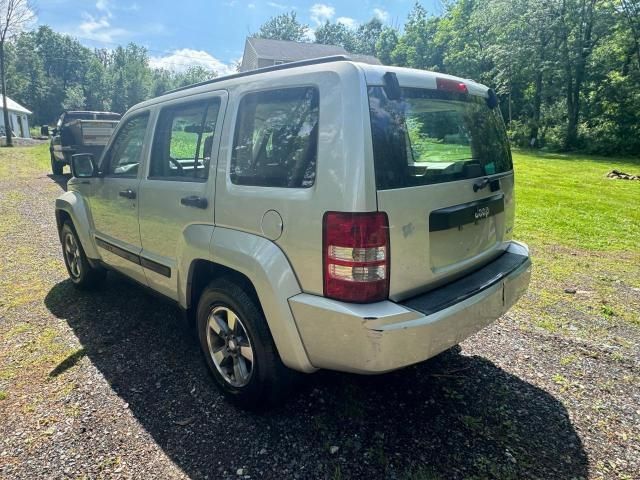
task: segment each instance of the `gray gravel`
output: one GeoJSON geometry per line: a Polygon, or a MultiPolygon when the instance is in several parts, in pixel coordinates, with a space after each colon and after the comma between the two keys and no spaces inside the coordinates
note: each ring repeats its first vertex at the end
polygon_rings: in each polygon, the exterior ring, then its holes
{"type": "Polygon", "coordinates": [[[279,409],[259,416],[234,409],[215,389],[199,353],[197,341],[175,308],[112,273],[101,292],[78,293],[65,278],[53,217],[53,200],[62,190],[65,179],[41,175],[28,179],[0,180],[0,215],[18,212],[18,220],[0,238],[0,262],[9,265],[14,279],[31,278],[29,299],[5,290],[0,303],[0,389],[6,398],[0,401],[0,478],[230,478],[402,478],[412,479],[505,478],[573,479],[586,478],[640,478],[640,404],[637,356],[620,360],[604,345],[583,343],[539,330],[524,330],[508,316],[453,350],[424,364],[383,376],[365,377],[323,372],[306,377],[289,402],[279,409]],[[580,369],[580,381],[561,382],[573,370],[580,369]],[[14,204],[10,193],[30,192],[14,204]],[[569,353],[577,357],[571,365],[560,366],[569,353]],[[24,258],[15,259],[16,248],[24,246],[24,258]]]}

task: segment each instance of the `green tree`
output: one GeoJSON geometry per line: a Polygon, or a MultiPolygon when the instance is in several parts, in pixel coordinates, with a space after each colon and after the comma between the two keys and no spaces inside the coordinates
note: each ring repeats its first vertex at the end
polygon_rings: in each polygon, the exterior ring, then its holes
{"type": "Polygon", "coordinates": [[[84,89],[79,85],[75,85],[66,89],[66,94],[65,98],[62,103],[63,110],[84,110],[86,107],[86,99],[84,95],[84,89]]]}
{"type": "Polygon", "coordinates": [[[378,18],[374,18],[369,21],[359,26],[356,31],[355,36],[355,44],[353,49],[354,53],[369,55],[376,55],[376,44],[379,38],[383,28],[382,22],[378,18]]]}
{"type": "Polygon", "coordinates": [[[317,28],[315,32],[315,43],[330,45],[336,45],[341,46],[351,53],[355,50],[357,41],[354,32],[345,25],[341,23],[331,23],[327,20],[324,24],[317,28]]]}
{"type": "Polygon", "coordinates": [[[83,93],[87,109],[99,111],[107,109],[110,107],[108,99],[111,97],[111,86],[107,73],[108,69],[99,59],[95,52],[93,57],[86,72],[83,84],[83,93]]]}
{"type": "Polygon", "coordinates": [[[176,88],[176,84],[174,76],[171,71],[164,69],[155,69],[152,73],[151,85],[150,90],[150,95],[154,97],[159,96],[168,91],[176,88]]]}
{"type": "Polygon", "coordinates": [[[418,3],[416,3],[409,15],[404,28],[404,35],[402,35],[391,53],[391,59],[395,64],[422,69],[443,70],[443,64],[441,43],[436,38],[440,25],[441,20],[435,17],[429,17],[426,10],[418,3]]]}
{"type": "Polygon", "coordinates": [[[12,146],[12,135],[7,104],[6,74],[5,53],[6,43],[20,32],[30,22],[33,17],[33,11],[28,0],[0,0],[0,86],[3,99],[3,110],[6,140],[6,146],[12,146]]]}
{"type": "Polygon", "coordinates": [[[45,77],[41,59],[36,48],[35,35],[31,32],[20,34],[13,43],[7,44],[7,89],[15,100],[24,105],[34,112],[33,121],[37,123],[42,105],[48,86],[45,77]]]}
{"type": "Polygon", "coordinates": [[[151,85],[152,74],[150,69],[147,50],[144,47],[131,43],[125,47],[117,47],[112,54],[111,62],[110,75],[113,86],[111,109],[116,112],[122,113],[134,105],[148,98],[151,85]]]}
{"type": "Polygon", "coordinates": [[[259,38],[295,41],[300,42],[305,41],[307,33],[309,29],[308,25],[300,23],[297,19],[297,15],[295,11],[291,11],[271,18],[261,26],[255,36],[259,38]]]}
{"type": "Polygon", "coordinates": [[[199,65],[190,67],[184,72],[175,74],[174,82],[177,88],[202,82],[213,79],[218,75],[213,71],[199,65]]]}
{"type": "Polygon", "coordinates": [[[393,62],[392,55],[398,44],[398,34],[396,30],[390,27],[385,27],[380,33],[375,48],[376,56],[384,65],[391,65],[393,62]]]}

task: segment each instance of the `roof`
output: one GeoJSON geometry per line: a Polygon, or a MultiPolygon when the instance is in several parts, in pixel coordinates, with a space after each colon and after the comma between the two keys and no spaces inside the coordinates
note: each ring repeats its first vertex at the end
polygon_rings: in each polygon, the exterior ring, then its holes
{"type": "Polygon", "coordinates": [[[312,43],[306,43],[250,37],[247,40],[256,52],[259,58],[278,60],[294,61],[336,55],[344,55],[348,53],[343,47],[332,45],[327,45],[312,43]]]}
{"type": "MultiPolygon", "coordinates": [[[[27,109],[13,100],[11,98],[7,97],[7,108],[8,110],[27,114],[28,115],[32,114],[32,112],[27,109]]],[[[3,96],[0,93],[0,109],[3,108],[4,102],[3,96]]]]}
{"type": "MultiPolygon", "coordinates": [[[[343,61],[352,61],[348,56],[339,55],[308,59],[292,62],[288,62],[276,65],[249,70],[214,78],[209,80],[181,87],[164,92],[159,98],[166,95],[186,90],[205,85],[222,82],[243,77],[254,76],[263,73],[284,70],[294,69],[298,67],[312,65],[343,61]]],[[[146,104],[154,99],[141,103],[146,104]]]]}
{"type": "Polygon", "coordinates": [[[234,87],[234,81],[241,79],[264,79],[263,75],[273,75],[277,79],[283,79],[282,75],[302,69],[312,69],[316,71],[338,71],[346,65],[357,66],[364,74],[368,85],[384,85],[384,74],[389,71],[396,73],[403,86],[419,88],[436,88],[436,78],[440,77],[464,82],[467,86],[471,95],[487,96],[488,88],[471,80],[440,73],[400,67],[367,64],[353,61],[349,56],[338,55],[270,66],[252,70],[240,72],[220,77],[168,91],[162,95],[134,105],[128,112],[136,111],[153,105],[184,96],[184,91],[189,90],[194,94],[203,93],[214,90],[234,87]]]}
{"type": "Polygon", "coordinates": [[[348,55],[350,59],[356,62],[367,63],[367,64],[376,65],[382,65],[382,64],[378,58],[374,56],[370,55],[358,54],[349,53],[348,55]]]}

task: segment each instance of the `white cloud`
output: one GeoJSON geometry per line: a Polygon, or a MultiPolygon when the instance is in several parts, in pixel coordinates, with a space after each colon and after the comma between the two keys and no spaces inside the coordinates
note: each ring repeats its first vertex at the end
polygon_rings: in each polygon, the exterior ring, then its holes
{"type": "Polygon", "coordinates": [[[282,10],[288,10],[289,8],[290,7],[286,5],[270,1],[266,3],[268,4],[267,5],[274,8],[282,10]]]}
{"type": "Polygon", "coordinates": [[[387,21],[389,17],[389,13],[386,11],[382,9],[378,8],[374,8],[373,11],[374,16],[380,20],[381,22],[385,22],[387,21]]]}
{"type": "Polygon", "coordinates": [[[96,5],[96,9],[99,11],[103,12],[108,18],[112,18],[111,6],[110,8],[109,0],[97,0],[96,5]]]}
{"type": "Polygon", "coordinates": [[[160,68],[177,72],[185,72],[189,67],[196,66],[200,66],[216,72],[220,76],[235,73],[234,64],[229,65],[224,63],[211,55],[207,51],[184,48],[175,50],[167,55],[159,57],[150,57],[149,61],[151,68],[160,68]]]}
{"type": "Polygon", "coordinates": [[[124,36],[129,34],[128,30],[112,26],[107,15],[97,18],[87,13],[82,14],[84,20],[78,27],[81,38],[107,43],[114,43],[118,37],[124,36]]]}
{"type": "Polygon", "coordinates": [[[119,11],[126,12],[139,11],[140,7],[138,3],[134,2],[128,5],[117,5],[111,2],[113,0],[97,0],[95,6],[96,9],[103,15],[107,16],[109,18],[114,18],[113,11],[119,11]]]}
{"type": "Polygon", "coordinates": [[[358,24],[358,22],[354,19],[350,17],[339,17],[335,22],[340,23],[351,29],[355,28],[358,24]]]}
{"type": "Polygon", "coordinates": [[[332,19],[335,14],[335,8],[331,6],[324,4],[314,4],[310,9],[311,18],[315,23],[319,25],[327,21],[332,19]]]}
{"type": "Polygon", "coordinates": [[[247,6],[247,8],[251,9],[255,9],[256,5],[253,3],[249,3],[247,6]]]}

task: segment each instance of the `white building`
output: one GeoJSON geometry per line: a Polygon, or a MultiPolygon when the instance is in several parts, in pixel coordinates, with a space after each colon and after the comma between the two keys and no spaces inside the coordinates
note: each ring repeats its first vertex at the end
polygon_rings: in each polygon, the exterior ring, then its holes
{"type": "MultiPolygon", "coordinates": [[[[7,107],[8,107],[11,130],[14,137],[30,138],[28,116],[33,113],[7,96],[7,107]]],[[[2,94],[0,97],[0,136],[5,136],[5,130],[3,105],[4,105],[2,94]]]]}
{"type": "Polygon", "coordinates": [[[352,54],[340,46],[319,44],[248,37],[245,42],[245,47],[240,68],[240,72],[291,62],[336,55],[346,55],[355,61],[377,65],[382,64],[377,58],[369,55],[352,54]]]}

